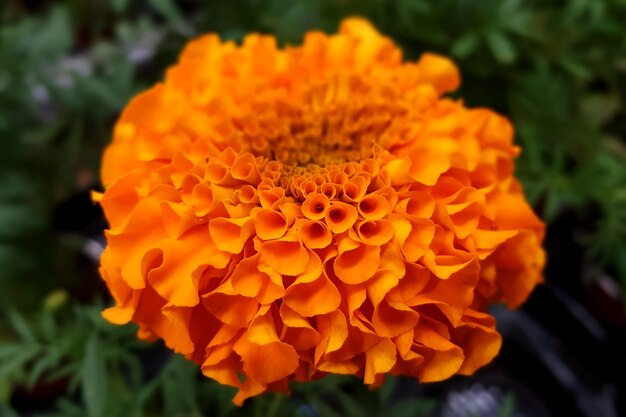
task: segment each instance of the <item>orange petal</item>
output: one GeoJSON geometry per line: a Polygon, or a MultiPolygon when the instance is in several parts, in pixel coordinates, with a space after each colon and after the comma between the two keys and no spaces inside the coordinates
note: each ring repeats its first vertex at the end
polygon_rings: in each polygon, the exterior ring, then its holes
{"type": "Polygon", "coordinates": [[[412,191],[402,195],[395,209],[396,211],[411,218],[411,220],[418,218],[428,219],[432,216],[435,206],[434,200],[430,193],[416,191],[412,191]]]}
{"type": "Polygon", "coordinates": [[[133,212],[133,208],[139,203],[141,197],[138,192],[138,188],[142,181],[143,173],[139,171],[135,171],[125,175],[109,186],[99,202],[103,209],[109,222],[111,229],[123,229],[131,216],[133,212]]]}
{"type": "Polygon", "coordinates": [[[141,167],[140,162],[137,156],[128,152],[127,145],[114,142],[105,149],[102,160],[101,178],[102,182],[105,187],[109,186],[121,178],[141,167]]]}
{"type": "Polygon", "coordinates": [[[233,178],[244,182],[257,185],[260,181],[260,175],[256,159],[251,153],[245,153],[238,156],[233,165],[230,172],[233,178]]]}
{"type": "Polygon", "coordinates": [[[397,158],[389,161],[385,167],[385,172],[389,175],[391,186],[397,187],[406,184],[412,183],[413,179],[409,172],[412,163],[408,157],[401,158],[397,158]]]}
{"type": "Polygon", "coordinates": [[[293,346],[297,351],[301,351],[315,347],[321,338],[320,333],[311,325],[307,319],[299,314],[284,303],[280,306],[280,315],[285,325],[281,338],[284,342],[293,346]]]}
{"type": "Polygon", "coordinates": [[[263,272],[258,269],[258,256],[247,258],[241,260],[231,275],[232,286],[236,292],[246,297],[254,297],[262,304],[267,304],[271,303],[284,295],[284,288],[273,282],[269,275],[263,272]]]}
{"type": "Polygon", "coordinates": [[[367,384],[374,384],[376,375],[382,374],[387,372],[392,368],[396,361],[396,346],[390,339],[384,338],[380,340],[380,342],[366,352],[364,383],[367,384]]]}
{"type": "Polygon", "coordinates": [[[413,152],[409,156],[410,162],[410,166],[408,170],[410,177],[416,181],[424,185],[431,186],[435,185],[439,177],[451,167],[451,159],[448,153],[438,148],[434,150],[422,148],[413,152]]]}
{"type": "Polygon", "coordinates": [[[531,208],[521,195],[506,194],[502,193],[497,196],[493,203],[498,207],[494,221],[494,225],[497,229],[502,230],[529,229],[537,231],[540,237],[543,237],[544,225],[534,213],[531,208]]]}
{"type": "Polygon", "coordinates": [[[434,382],[443,380],[448,378],[455,374],[460,368],[464,359],[463,352],[460,348],[441,336],[436,332],[425,326],[419,326],[415,329],[414,340],[427,348],[414,348],[416,352],[424,356],[424,363],[419,375],[420,382],[434,382]]]}
{"type": "Polygon", "coordinates": [[[475,231],[478,225],[479,219],[484,209],[484,196],[479,192],[473,191],[470,196],[467,196],[467,200],[456,204],[449,204],[445,206],[446,211],[454,226],[454,231],[457,237],[461,239],[465,238],[475,231]]]}
{"type": "Polygon", "coordinates": [[[178,240],[166,239],[159,244],[163,254],[163,260],[160,266],[148,272],[147,279],[159,294],[167,300],[170,304],[178,306],[194,306],[199,303],[198,291],[196,284],[206,266],[224,268],[231,258],[216,249],[208,239],[208,233],[205,226],[199,226],[186,233],[178,240]]]}
{"type": "Polygon", "coordinates": [[[169,237],[173,239],[178,239],[183,233],[197,225],[195,214],[191,208],[184,204],[176,203],[168,201],[163,201],[160,205],[161,218],[164,227],[169,237]]]}
{"type": "Polygon", "coordinates": [[[419,314],[404,304],[399,302],[389,302],[383,299],[375,308],[372,319],[372,323],[378,335],[385,337],[395,337],[415,327],[419,319],[419,314]]]}
{"type": "Polygon", "coordinates": [[[454,63],[449,59],[439,55],[430,53],[423,53],[418,62],[420,81],[433,85],[439,94],[456,90],[460,84],[460,75],[458,70],[454,63]]]}
{"type": "Polygon", "coordinates": [[[106,247],[101,256],[101,262],[100,273],[116,303],[114,307],[108,308],[102,312],[102,316],[107,320],[115,324],[126,324],[132,319],[137,303],[141,295],[141,291],[132,289],[122,278],[119,269],[115,267],[111,259],[110,252],[110,248],[106,247]]]}
{"type": "Polygon", "coordinates": [[[230,253],[237,254],[241,252],[245,243],[253,234],[253,224],[250,218],[229,219],[220,217],[210,221],[209,226],[209,230],[212,240],[217,248],[230,253]]]}
{"type": "Polygon", "coordinates": [[[243,385],[234,397],[233,402],[235,405],[242,406],[244,401],[248,398],[253,397],[259,395],[267,390],[267,385],[264,383],[255,380],[251,378],[247,378],[243,385]]]}
{"type": "Polygon", "coordinates": [[[310,195],[302,204],[302,212],[307,219],[315,220],[319,220],[323,219],[327,212],[330,207],[330,202],[328,198],[325,194],[319,193],[315,193],[310,195]]]}
{"type": "Polygon", "coordinates": [[[348,284],[358,284],[366,281],[372,277],[380,267],[380,249],[379,247],[362,244],[354,249],[345,251],[338,255],[333,264],[334,271],[338,278],[348,284]]]}
{"type": "Polygon", "coordinates": [[[157,85],[133,98],[122,114],[120,119],[126,122],[132,122],[139,126],[147,128],[159,132],[165,132],[171,128],[186,110],[186,100],[182,93],[176,89],[166,85],[158,84],[157,85]]]}
{"type": "Polygon", "coordinates": [[[247,340],[258,345],[265,345],[280,341],[276,332],[273,314],[274,310],[271,306],[263,306],[258,312],[256,317],[249,324],[246,334],[247,340]]]}
{"type": "Polygon", "coordinates": [[[299,356],[293,347],[285,343],[279,341],[261,345],[248,341],[244,335],[235,345],[235,349],[241,357],[243,364],[243,371],[248,377],[265,384],[280,380],[281,379],[287,377],[295,371],[299,362],[299,356]]]}
{"type": "Polygon", "coordinates": [[[160,335],[167,346],[176,352],[188,356],[192,354],[195,347],[190,337],[189,330],[189,324],[193,308],[181,307],[171,305],[167,305],[162,308],[163,315],[168,321],[167,329],[160,330],[160,335]]]}
{"type": "Polygon", "coordinates": [[[369,180],[362,176],[357,176],[344,183],[342,189],[343,190],[342,197],[345,201],[353,203],[356,202],[356,203],[360,202],[367,192],[367,188],[369,184],[369,180]]]}
{"type": "Polygon", "coordinates": [[[152,249],[156,249],[159,241],[166,236],[159,214],[159,208],[160,202],[153,198],[148,198],[140,201],[135,208],[131,217],[123,230],[105,232],[111,253],[111,257],[121,270],[121,276],[131,288],[139,289],[144,287],[146,279],[142,271],[142,260],[145,253],[152,249]]]}
{"type": "Polygon", "coordinates": [[[542,272],[545,262],[545,251],[540,247],[539,239],[535,233],[527,231],[520,231],[516,236],[505,242],[496,250],[492,256],[497,265],[496,283],[502,292],[502,299],[509,308],[515,308],[524,302],[534,287],[543,281],[542,272]]]}
{"type": "Polygon", "coordinates": [[[383,195],[377,194],[369,194],[360,200],[358,206],[358,210],[362,217],[368,220],[379,220],[383,218],[388,214],[389,208],[389,202],[383,195]]]}
{"type": "Polygon", "coordinates": [[[333,202],[330,207],[325,216],[326,223],[333,233],[338,234],[345,232],[355,223],[358,217],[358,212],[353,206],[345,203],[337,202],[333,202]]]}
{"type": "Polygon", "coordinates": [[[466,260],[453,255],[436,255],[430,250],[428,250],[422,259],[425,266],[436,276],[441,279],[448,279],[453,274],[466,267],[473,259],[466,260]]]}
{"type": "Polygon", "coordinates": [[[204,216],[211,212],[214,206],[213,194],[212,190],[210,186],[206,184],[202,183],[195,185],[192,191],[192,203],[195,214],[200,217],[204,216]]]}
{"type": "Polygon", "coordinates": [[[494,251],[501,244],[518,234],[518,230],[498,231],[483,230],[479,229],[472,233],[471,238],[478,253],[479,259],[483,259],[494,251]]]}
{"type": "Polygon", "coordinates": [[[312,220],[301,223],[299,231],[304,245],[310,249],[320,249],[328,247],[332,241],[332,233],[328,227],[322,222],[312,220]]]}
{"type": "Polygon", "coordinates": [[[212,292],[205,295],[202,298],[203,305],[216,317],[221,321],[232,326],[241,328],[246,327],[256,314],[259,308],[259,303],[254,298],[242,296],[236,293],[229,280],[212,292]]]}
{"type": "Polygon", "coordinates": [[[335,285],[323,274],[316,280],[311,282],[291,285],[287,290],[283,299],[286,304],[301,315],[307,317],[328,313],[335,310],[339,307],[341,300],[341,296],[335,285]]]}
{"type": "Polygon", "coordinates": [[[317,365],[317,369],[323,372],[325,372],[342,375],[353,375],[358,373],[361,367],[357,364],[356,360],[352,359],[345,360],[341,361],[333,361],[324,359],[317,365]]]}
{"type": "Polygon", "coordinates": [[[424,219],[417,219],[410,222],[411,230],[402,245],[402,252],[408,262],[415,262],[421,258],[426,254],[435,234],[435,227],[432,221],[424,219]]]}
{"type": "MultiPolygon", "coordinates": [[[[213,379],[221,384],[237,387],[243,386],[242,385],[237,373],[238,360],[233,357],[230,357],[216,364],[202,364],[202,373],[206,376],[213,379]]],[[[232,352],[232,347],[228,346],[221,349],[230,349],[232,352]]]]}
{"type": "Polygon", "coordinates": [[[389,291],[389,301],[405,302],[418,294],[426,285],[430,280],[430,273],[428,269],[418,264],[408,263],[405,264],[406,274],[399,280],[398,285],[393,288],[389,291]]]}
{"type": "Polygon", "coordinates": [[[283,275],[294,276],[304,272],[309,260],[309,255],[307,251],[300,242],[284,241],[269,241],[262,244],[259,252],[260,256],[259,262],[268,266],[278,273],[283,275]]]}
{"type": "Polygon", "coordinates": [[[467,375],[471,375],[479,368],[490,362],[499,352],[502,342],[502,338],[499,333],[495,330],[495,319],[490,315],[469,309],[463,319],[464,324],[453,330],[453,339],[458,345],[463,347],[465,357],[462,365],[458,372],[460,374],[467,375]]]}
{"type": "Polygon", "coordinates": [[[405,301],[408,306],[415,306],[429,304],[437,305],[442,312],[450,321],[453,326],[457,326],[466,310],[471,304],[474,298],[474,290],[477,284],[479,277],[480,266],[477,260],[472,260],[466,267],[452,274],[445,280],[432,280],[428,288],[411,298],[405,301]]]}
{"type": "Polygon", "coordinates": [[[258,209],[252,211],[252,218],[253,218],[257,236],[265,240],[280,239],[287,231],[287,221],[283,215],[276,211],[268,209],[258,209]]]}
{"type": "Polygon", "coordinates": [[[137,307],[133,319],[142,329],[147,330],[146,335],[155,335],[164,339],[168,347],[175,350],[179,353],[187,355],[193,352],[194,346],[189,336],[188,325],[192,309],[184,307],[180,307],[166,306],[166,300],[161,297],[149,284],[142,292],[140,298],[137,303],[137,307]]]}
{"type": "Polygon", "coordinates": [[[316,363],[323,354],[333,352],[338,350],[342,347],[348,336],[348,327],[346,319],[343,313],[339,309],[325,315],[321,315],[316,318],[316,327],[322,336],[324,341],[324,343],[317,344],[315,355],[316,363]]]}
{"type": "Polygon", "coordinates": [[[350,237],[355,240],[358,240],[368,245],[377,246],[382,246],[391,240],[394,235],[394,228],[388,220],[380,220],[374,221],[364,220],[356,223],[354,229],[351,229],[350,237]]]}

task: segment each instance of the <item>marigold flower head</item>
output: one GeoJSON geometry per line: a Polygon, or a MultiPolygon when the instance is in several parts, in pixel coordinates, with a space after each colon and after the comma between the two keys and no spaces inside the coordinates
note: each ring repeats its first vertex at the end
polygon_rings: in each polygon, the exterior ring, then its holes
{"type": "Polygon", "coordinates": [[[269,390],[288,391],[288,382],[316,379],[330,373],[356,375],[372,387],[382,382],[386,374],[414,376],[425,382],[473,373],[498,353],[502,339],[485,307],[496,301],[516,308],[542,279],[544,226],[531,210],[513,173],[518,149],[512,144],[513,130],[508,120],[487,109],[472,109],[442,95],[459,87],[459,71],[448,58],[426,53],[416,62],[403,62],[401,51],[363,19],[345,19],[337,35],[308,32],[301,47],[278,48],[273,36],[248,35],[240,46],[210,34],[190,42],[163,82],[133,98],[121,116],[103,160],[102,175],[105,190],[99,199],[110,224],[100,270],[117,304],[102,313],[111,323],[137,322],[141,339],[163,339],[167,346],[199,364],[207,377],[238,388],[236,403],[269,390]]]}

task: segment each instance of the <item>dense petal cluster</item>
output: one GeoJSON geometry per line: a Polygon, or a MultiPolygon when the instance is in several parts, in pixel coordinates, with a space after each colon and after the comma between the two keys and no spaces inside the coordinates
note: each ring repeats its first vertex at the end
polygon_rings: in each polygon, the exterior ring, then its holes
{"type": "Polygon", "coordinates": [[[274,37],[248,35],[240,46],[210,34],[188,43],[177,64],[168,70],[165,82],[133,98],[116,125],[113,142],[104,155],[102,174],[105,192],[98,197],[110,224],[100,270],[117,304],[103,313],[113,323],[137,322],[142,339],[163,339],[169,347],[198,363],[206,376],[239,389],[235,403],[268,390],[288,390],[288,381],[317,379],[329,373],[354,374],[375,387],[387,374],[416,376],[421,381],[438,381],[456,374],[470,374],[496,356],[502,341],[486,308],[489,303],[502,302],[516,308],[542,279],[544,226],[530,208],[514,175],[513,159],[518,153],[509,121],[487,109],[470,109],[442,95],[459,87],[459,72],[449,59],[426,53],[416,62],[403,62],[400,50],[362,19],[347,19],[336,35],[308,32],[301,47],[278,48],[274,37]]]}

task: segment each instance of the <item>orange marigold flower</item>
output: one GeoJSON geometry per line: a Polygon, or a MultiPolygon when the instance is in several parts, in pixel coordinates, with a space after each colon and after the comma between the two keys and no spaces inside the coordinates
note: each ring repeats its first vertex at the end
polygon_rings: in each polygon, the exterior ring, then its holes
{"type": "Polygon", "coordinates": [[[471,374],[498,353],[502,339],[485,307],[495,301],[516,308],[542,279],[544,226],[525,201],[519,182],[513,176],[513,160],[520,150],[512,144],[513,130],[508,120],[487,109],[470,109],[442,95],[459,87],[459,71],[448,58],[426,53],[416,62],[403,62],[401,51],[363,19],[345,19],[337,35],[308,32],[301,47],[278,48],[273,36],[248,35],[240,46],[209,34],[190,42],[163,82],[132,99],[115,127],[114,139],[104,155],[102,174],[105,190],[99,199],[110,224],[100,270],[117,304],[102,314],[113,323],[137,322],[141,339],[163,339],[167,346],[198,363],[206,376],[239,389],[234,403],[270,390],[288,391],[288,381],[317,379],[329,373],[353,374],[374,387],[388,374],[414,376],[425,382],[442,380],[456,374],[471,374]]]}

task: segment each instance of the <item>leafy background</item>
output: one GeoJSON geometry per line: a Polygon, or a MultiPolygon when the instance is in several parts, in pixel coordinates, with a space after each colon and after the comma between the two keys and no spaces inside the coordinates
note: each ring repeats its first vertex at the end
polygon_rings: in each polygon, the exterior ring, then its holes
{"type": "MultiPolygon", "coordinates": [[[[183,359],[169,354],[159,345],[136,341],[133,326],[115,327],[103,322],[98,313],[109,301],[96,269],[104,222],[98,208],[89,203],[89,190],[98,187],[99,156],[110,138],[114,120],[130,97],[158,81],[189,38],[210,31],[238,41],[251,30],[275,34],[282,44],[298,43],[309,29],[336,30],[340,18],[350,15],[366,16],[402,46],[408,60],[428,50],[451,56],[461,68],[464,83],[458,94],[470,106],[488,106],[510,117],[516,128],[516,141],[524,148],[516,168],[531,201],[549,226],[547,279],[562,286],[603,323],[625,334],[623,297],[626,281],[626,0],[299,0],[233,0],[229,1],[117,0],[3,0],[0,5],[0,389],[0,416],[37,415],[106,417],[123,416],[328,416],[351,415],[409,416],[432,415],[441,400],[438,395],[404,395],[398,387],[407,381],[392,378],[379,391],[369,392],[351,378],[331,377],[318,382],[296,385],[291,399],[277,393],[249,401],[241,410],[229,404],[233,391],[201,378],[197,369],[183,359]],[[598,288],[609,302],[597,302],[598,288]]],[[[514,395],[504,397],[499,414],[515,415],[514,395]]]]}

